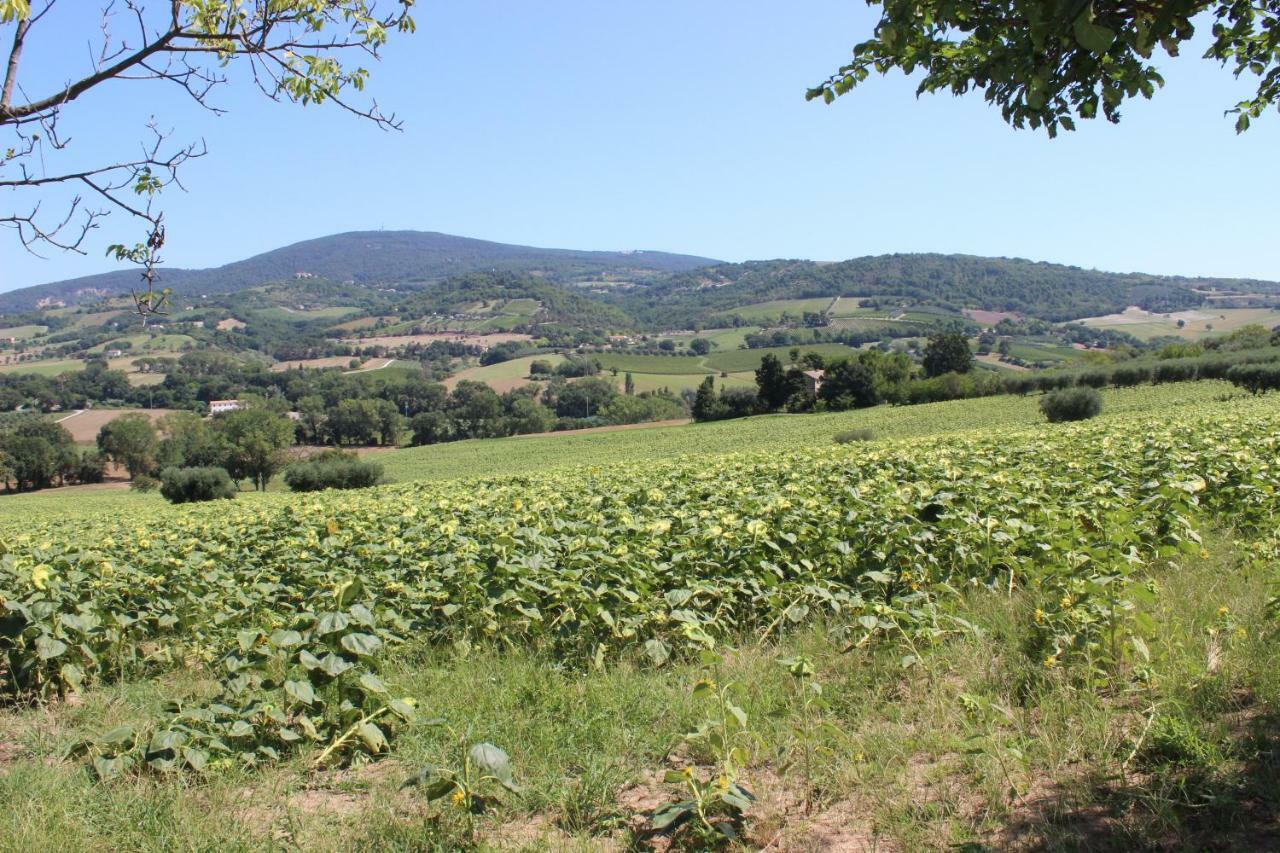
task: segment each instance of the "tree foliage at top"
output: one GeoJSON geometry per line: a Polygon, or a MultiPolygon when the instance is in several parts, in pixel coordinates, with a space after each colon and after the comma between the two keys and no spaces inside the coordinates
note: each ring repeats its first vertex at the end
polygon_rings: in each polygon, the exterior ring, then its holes
{"type": "Polygon", "coordinates": [[[1229,66],[1237,77],[1248,75],[1259,80],[1255,94],[1227,110],[1236,115],[1236,130],[1243,131],[1270,106],[1280,104],[1280,0],[1164,0],[1158,3],[1129,0],[931,0],[910,2],[867,0],[882,9],[873,37],[854,46],[852,60],[806,94],[809,99],[822,98],[828,103],[863,83],[873,71],[882,74],[894,69],[922,75],[916,94],[949,91],[959,96],[973,89],[982,89],[988,102],[999,107],[1005,121],[1015,127],[1043,128],[1052,138],[1061,129],[1074,130],[1076,119],[1091,119],[1100,114],[1112,123],[1120,121],[1122,103],[1139,95],[1149,99],[1164,82],[1153,59],[1158,49],[1174,57],[1195,34],[1198,15],[1212,16],[1212,40],[1202,57],[1229,66]]]}

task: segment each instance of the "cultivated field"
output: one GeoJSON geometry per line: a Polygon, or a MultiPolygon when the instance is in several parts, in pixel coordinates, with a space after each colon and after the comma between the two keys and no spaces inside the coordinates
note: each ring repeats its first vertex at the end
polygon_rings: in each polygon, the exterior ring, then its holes
{"type": "Polygon", "coordinates": [[[1167,314],[1156,314],[1131,306],[1122,313],[1090,318],[1078,321],[1086,325],[1123,331],[1143,340],[1161,336],[1173,336],[1194,340],[1231,332],[1243,326],[1257,324],[1270,328],[1280,324],[1280,310],[1260,308],[1218,308],[1212,307],[1167,314]],[[1182,327],[1177,326],[1179,321],[1183,323],[1182,327]]]}
{"type": "Polygon", "coordinates": [[[491,365],[471,367],[459,371],[444,380],[443,384],[451,390],[462,380],[479,381],[487,384],[500,394],[529,384],[529,370],[533,361],[538,360],[546,361],[553,365],[563,362],[565,357],[557,354],[542,355],[518,358],[491,365]]]}
{"type": "Polygon", "coordinates": [[[352,360],[351,356],[336,356],[311,359],[278,362],[271,365],[270,370],[274,372],[284,372],[289,370],[304,369],[348,368],[352,360]]]}
{"type": "Polygon", "coordinates": [[[4,328],[0,328],[0,340],[11,338],[21,341],[36,337],[42,335],[48,330],[48,326],[36,325],[26,325],[4,328]]]}
{"type": "Polygon", "coordinates": [[[485,349],[498,344],[514,341],[527,342],[532,340],[531,336],[525,334],[509,333],[476,334],[461,332],[436,332],[427,334],[383,335],[343,339],[344,343],[362,346],[383,346],[391,348],[413,344],[426,345],[437,341],[463,343],[485,349]]]}
{"type": "MultiPolygon", "coordinates": [[[[40,359],[34,360],[4,364],[0,364],[0,372],[20,374],[25,373],[46,376],[57,376],[64,373],[84,369],[85,361],[78,359],[40,359]]],[[[2,362],[4,356],[0,356],[2,362]]]]}
{"type": "Polygon", "coordinates": [[[1276,397],[1233,396],[1219,383],[1183,383],[1107,394],[1107,414],[1083,425],[1045,425],[1033,415],[1035,400],[1000,399],[678,428],[494,442],[493,479],[404,483],[356,493],[257,496],[218,506],[172,507],[124,494],[116,512],[56,520],[3,516],[0,588],[8,610],[0,686],[21,700],[0,716],[0,831],[14,848],[381,849],[645,849],[669,819],[680,849],[710,849],[727,826],[751,850],[1179,848],[1268,849],[1280,809],[1280,684],[1267,599],[1278,582],[1276,397]],[[878,423],[880,440],[834,445],[833,431],[878,423]],[[552,441],[577,445],[577,466],[556,463],[552,441]],[[545,466],[526,469],[520,446],[542,455],[545,466]],[[644,454],[619,460],[622,442],[634,440],[644,454]],[[681,432],[680,453],[660,437],[681,432]]]}
{"type": "Polygon", "coordinates": [[[52,418],[69,432],[77,443],[91,443],[95,441],[102,426],[125,414],[142,413],[155,422],[174,410],[156,408],[147,410],[133,409],[90,409],[63,415],[56,415],[52,418]]]}

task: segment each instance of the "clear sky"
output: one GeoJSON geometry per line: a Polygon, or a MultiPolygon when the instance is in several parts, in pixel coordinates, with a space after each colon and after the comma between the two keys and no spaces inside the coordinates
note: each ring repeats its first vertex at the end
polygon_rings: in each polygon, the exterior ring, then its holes
{"type": "MultiPolygon", "coordinates": [[[[661,249],[733,260],[792,257],[832,260],[885,252],[930,251],[1025,257],[1117,271],[1280,278],[1277,190],[1280,179],[1280,117],[1272,112],[1241,137],[1222,112],[1248,88],[1191,50],[1166,65],[1167,86],[1151,102],[1133,102],[1118,127],[1097,120],[1057,139],[1009,128],[979,95],[914,97],[914,84],[899,75],[874,80],[831,106],[804,102],[804,90],[837,68],[875,23],[874,10],[852,0],[659,0],[604,3],[594,0],[425,2],[417,6],[418,33],[390,42],[368,90],[405,121],[403,133],[386,133],[334,109],[272,104],[248,86],[222,88],[213,99],[229,113],[215,117],[184,102],[175,87],[114,83],[68,110],[64,122],[84,155],[133,151],[151,114],[183,140],[204,138],[211,153],[183,173],[187,190],[165,194],[169,264],[192,267],[217,265],[304,239],[353,229],[421,229],[530,245],[587,249],[661,249]]],[[[93,237],[88,256],[31,257],[8,233],[0,232],[0,290],[115,269],[102,253],[109,242],[138,240],[137,226],[118,213],[93,237]]],[[[83,69],[90,33],[65,17],[32,34],[27,84],[33,95],[83,69]]],[[[71,11],[98,5],[72,0],[71,11]]]]}

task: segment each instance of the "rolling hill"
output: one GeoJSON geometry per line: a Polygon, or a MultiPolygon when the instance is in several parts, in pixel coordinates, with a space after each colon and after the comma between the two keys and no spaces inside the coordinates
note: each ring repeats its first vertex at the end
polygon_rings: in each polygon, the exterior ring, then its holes
{"type": "MultiPolygon", "coordinates": [[[[652,251],[606,252],[526,247],[429,232],[405,231],[366,231],[343,233],[301,242],[216,268],[199,270],[167,268],[162,272],[165,286],[205,295],[232,293],[270,283],[304,277],[371,285],[430,282],[477,271],[529,272],[551,282],[566,282],[605,275],[622,280],[642,279],[719,263],[713,259],[652,251]]],[[[33,286],[0,294],[0,312],[15,313],[34,309],[41,299],[61,300],[69,305],[97,301],[105,296],[126,295],[139,279],[134,269],[123,269],[102,274],[33,286]]]]}
{"type": "Polygon", "coordinates": [[[1280,293],[1280,283],[1226,279],[1172,277],[1138,273],[1120,274],[1020,259],[934,254],[891,254],[826,263],[803,260],[775,260],[728,264],[673,273],[647,286],[630,289],[613,298],[616,305],[644,324],[661,318],[666,323],[685,327],[728,309],[775,300],[842,296],[871,298],[903,305],[929,305],[959,312],[964,309],[1014,312],[1050,321],[1064,321],[1121,311],[1133,304],[1152,311],[1169,312],[1197,306],[1206,300],[1203,291],[1280,293]]]}

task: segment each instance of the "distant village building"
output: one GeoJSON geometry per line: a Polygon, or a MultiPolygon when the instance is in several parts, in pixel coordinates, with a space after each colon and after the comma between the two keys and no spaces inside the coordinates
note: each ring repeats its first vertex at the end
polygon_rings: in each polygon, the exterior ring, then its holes
{"type": "Polygon", "coordinates": [[[105,351],[104,356],[109,359],[122,357],[124,354],[122,350],[118,349],[110,349],[105,351]]]}
{"type": "Polygon", "coordinates": [[[819,391],[821,387],[825,372],[822,370],[805,370],[803,375],[807,391],[811,394],[816,395],[819,391]]]}
{"type": "Polygon", "coordinates": [[[242,408],[240,401],[236,400],[217,400],[209,402],[209,413],[214,415],[238,410],[242,408]]]}

